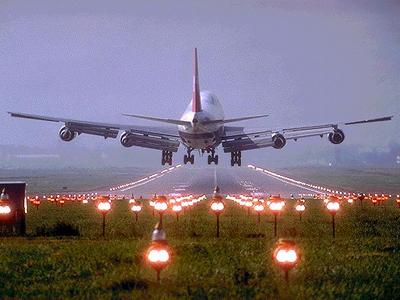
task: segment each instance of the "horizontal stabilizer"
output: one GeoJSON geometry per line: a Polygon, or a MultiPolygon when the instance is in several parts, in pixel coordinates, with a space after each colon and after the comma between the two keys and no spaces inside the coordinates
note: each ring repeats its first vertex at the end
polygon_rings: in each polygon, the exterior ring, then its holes
{"type": "Polygon", "coordinates": [[[125,116],[148,120],[159,122],[172,124],[179,125],[187,126],[191,126],[191,122],[179,120],[172,119],[168,119],[152,117],[144,116],[140,115],[128,114],[122,114],[125,116]]]}
{"type": "Polygon", "coordinates": [[[203,122],[201,123],[207,125],[212,124],[221,124],[237,122],[241,121],[254,119],[267,117],[269,115],[259,115],[255,116],[250,116],[238,118],[229,119],[221,120],[212,120],[203,122]]]}

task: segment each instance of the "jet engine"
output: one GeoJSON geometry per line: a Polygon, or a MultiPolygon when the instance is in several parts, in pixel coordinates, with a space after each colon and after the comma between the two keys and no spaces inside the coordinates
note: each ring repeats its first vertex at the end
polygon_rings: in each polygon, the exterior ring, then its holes
{"type": "Polygon", "coordinates": [[[331,143],[335,144],[339,144],[343,142],[345,137],[345,136],[342,130],[338,129],[335,129],[333,132],[329,133],[328,138],[331,143]]]}
{"type": "Polygon", "coordinates": [[[70,141],[74,139],[76,137],[77,133],[73,131],[69,128],[65,126],[64,126],[60,129],[59,133],[59,137],[64,141],[70,141]]]}
{"type": "Polygon", "coordinates": [[[132,134],[128,132],[124,132],[121,136],[120,140],[121,144],[125,147],[132,147],[133,145],[132,141],[131,143],[133,136],[132,138],[132,134]]]}
{"type": "Polygon", "coordinates": [[[282,148],[286,145],[286,141],[285,137],[281,134],[276,134],[272,136],[272,140],[274,144],[273,143],[273,148],[277,149],[281,149],[282,148]]]}

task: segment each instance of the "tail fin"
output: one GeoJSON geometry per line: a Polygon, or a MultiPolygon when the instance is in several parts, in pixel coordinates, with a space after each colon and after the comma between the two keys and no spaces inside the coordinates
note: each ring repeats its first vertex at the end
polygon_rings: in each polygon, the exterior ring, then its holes
{"type": "Polygon", "coordinates": [[[201,110],[200,91],[199,85],[198,70],[198,63],[197,52],[197,48],[195,48],[194,51],[194,66],[193,83],[193,87],[192,106],[192,111],[195,112],[200,112],[201,110]]]}

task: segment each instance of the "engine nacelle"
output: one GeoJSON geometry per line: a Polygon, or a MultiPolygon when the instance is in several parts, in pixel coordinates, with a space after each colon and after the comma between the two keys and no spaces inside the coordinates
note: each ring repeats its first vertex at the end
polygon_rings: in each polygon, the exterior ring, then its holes
{"type": "Polygon", "coordinates": [[[272,136],[272,140],[274,144],[273,143],[273,148],[277,149],[281,149],[282,148],[286,145],[286,141],[285,137],[281,134],[276,134],[272,136]]]}
{"type": "Polygon", "coordinates": [[[65,126],[64,126],[60,129],[59,133],[59,137],[64,141],[68,141],[68,142],[74,139],[77,135],[77,133],[73,131],[69,128],[65,126]]]}
{"type": "Polygon", "coordinates": [[[339,144],[343,142],[345,138],[344,132],[343,131],[339,129],[335,129],[333,132],[329,133],[328,138],[331,143],[335,144],[339,144]]]}
{"type": "Polygon", "coordinates": [[[131,133],[127,132],[124,132],[121,136],[120,140],[121,144],[125,147],[131,147],[133,146],[132,139],[133,138],[131,133]]]}

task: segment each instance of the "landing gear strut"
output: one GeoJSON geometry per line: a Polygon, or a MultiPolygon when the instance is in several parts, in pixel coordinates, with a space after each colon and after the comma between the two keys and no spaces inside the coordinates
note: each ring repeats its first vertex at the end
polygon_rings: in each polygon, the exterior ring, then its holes
{"type": "Polygon", "coordinates": [[[239,166],[241,166],[241,151],[235,151],[231,152],[231,166],[234,166],[236,164],[239,166]]]}
{"type": "Polygon", "coordinates": [[[194,149],[188,148],[187,151],[187,156],[185,153],[184,158],[184,164],[187,164],[189,161],[193,166],[194,162],[194,155],[191,155],[191,151],[194,149]]]}
{"type": "Polygon", "coordinates": [[[163,150],[162,153],[162,159],[161,161],[162,165],[163,165],[167,164],[172,165],[172,159],[173,153],[171,151],[163,150]]]}
{"type": "Polygon", "coordinates": [[[216,165],[218,165],[218,155],[215,155],[215,149],[210,149],[212,150],[206,151],[210,153],[211,151],[211,153],[208,157],[208,162],[209,166],[213,161],[215,164],[216,165]]]}

